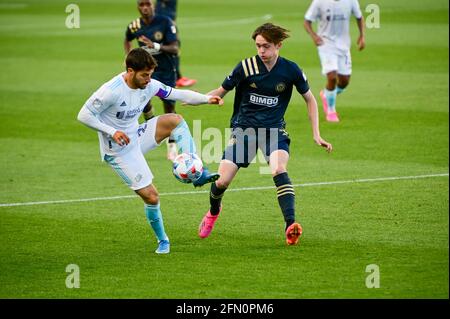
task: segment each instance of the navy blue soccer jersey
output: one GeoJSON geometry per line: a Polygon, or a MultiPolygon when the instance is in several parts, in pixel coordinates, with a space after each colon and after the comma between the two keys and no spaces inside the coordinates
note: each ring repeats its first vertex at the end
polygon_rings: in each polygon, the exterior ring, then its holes
{"type": "MultiPolygon", "coordinates": [[[[171,19],[165,16],[155,15],[150,24],[145,24],[141,17],[131,22],[127,28],[126,33],[126,38],[128,42],[138,38],[143,35],[150,39],[151,41],[159,43],[162,45],[166,45],[177,41],[177,33],[176,28],[171,19]]],[[[159,52],[153,55],[159,65],[155,70],[156,74],[160,73],[165,74],[175,72],[175,67],[173,55],[165,52],[159,52]]],[[[143,42],[138,41],[139,46],[145,46],[143,42]]]]}
{"type": "Polygon", "coordinates": [[[257,56],[242,60],[234,69],[230,75],[226,78],[222,84],[223,88],[228,91],[232,90],[236,88],[233,113],[230,124],[233,128],[239,127],[246,128],[252,127],[257,128],[285,128],[284,116],[292,94],[293,86],[300,94],[304,94],[309,91],[309,86],[306,77],[297,64],[281,57],[279,57],[273,68],[269,72],[258,55],[257,56]]]}
{"type": "Polygon", "coordinates": [[[164,15],[170,17],[174,22],[176,19],[176,14],[177,0],[158,0],[156,3],[155,11],[157,15],[164,15]]]}

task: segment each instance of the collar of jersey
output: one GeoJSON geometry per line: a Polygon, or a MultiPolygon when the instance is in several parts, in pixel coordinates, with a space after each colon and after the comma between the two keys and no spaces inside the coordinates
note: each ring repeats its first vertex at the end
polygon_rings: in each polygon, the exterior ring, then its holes
{"type": "MultiPolygon", "coordinates": [[[[135,92],[139,90],[142,90],[138,88],[137,89],[133,89],[129,87],[124,78],[124,76],[126,73],[127,72],[122,72],[120,75],[120,76],[122,83],[125,87],[125,88],[131,92],[135,92]]],[[[147,86],[151,84],[149,82],[149,84],[147,86]]]]}
{"type": "Polygon", "coordinates": [[[270,71],[269,71],[264,63],[259,56],[260,55],[256,55],[256,58],[259,66],[263,66],[264,68],[265,73],[269,73],[273,71],[277,66],[278,65],[280,60],[281,60],[281,56],[279,55],[276,62],[270,71]]]}

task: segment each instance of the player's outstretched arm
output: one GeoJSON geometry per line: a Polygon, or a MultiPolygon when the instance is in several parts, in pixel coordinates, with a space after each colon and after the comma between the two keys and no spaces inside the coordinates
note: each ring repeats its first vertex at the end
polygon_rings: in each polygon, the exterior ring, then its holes
{"type": "Polygon", "coordinates": [[[218,95],[203,94],[190,90],[181,90],[173,88],[170,93],[167,97],[167,99],[177,100],[185,103],[191,105],[210,104],[223,105],[223,99],[218,95]]]}
{"type": "Polygon", "coordinates": [[[312,129],[313,133],[313,138],[316,144],[325,148],[328,152],[332,152],[332,145],[320,137],[319,122],[318,109],[316,100],[314,96],[309,89],[305,94],[302,95],[307,105],[308,110],[308,114],[312,129]]]}
{"type": "Polygon", "coordinates": [[[218,96],[220,96],[222,98],[230,91],[225,90],[221,85],[220,87],[211,91],[207,93],[207,95],[218,96]]]}

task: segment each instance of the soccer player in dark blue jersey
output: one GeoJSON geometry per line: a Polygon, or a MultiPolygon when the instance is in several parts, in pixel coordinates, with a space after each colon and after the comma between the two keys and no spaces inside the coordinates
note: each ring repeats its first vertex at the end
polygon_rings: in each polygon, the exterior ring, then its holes
{"type": "MultiPolygon", "coordinates": [[[[157,61],[157,67],[151,77],[171,87],[176,87],[176,68],[173,56],[178,54],[179,51],[177,33],[176,28],[173,22],[169,17],[160,15],[155,15],[154,6],[152,0],[138,0],[137,3],[141,17],[131,22],[126,29],[124,44],[125,53],[128,54],[132,48],[132,41],[136,39],[140,47],[147,49],[157,61]]],[[[176,156],[177,152],[175,141],[169,140],[168,147],[168,159],[173,161],[176,156]]],[[[165,113],[176,113],[175,108],[175,101],[162,99],[164,107],[165,113]]],[[[146,121],[154,116],[151,100],[145,107],[143,114],[146,121]]]]}
{"type": "Polygon", "coordinates": [[[176,21],[177,9],[177,0],[156,0],[156,5],[155,10],[156,14],[160,15],[164,15],[167,16],[174,21],[176,21]]]}
{"type": "Polygon", "coordinates": [[[279,51],[282,46],[282,41],[289,37],[287,30],[271,23],[266,23],[256,29],[251,37],[255,40],[257,55],[241,61],[224,81],[220,87],[208,93],[223,97],[231,90],[236,89],[233,113],[231,119],[232,136],[229,145],[225,150],[219,166],[220,178],[211,184],[210,199],[210,208],[200,224],[199,235],[203,239],[209,236],[222,209],[221,201],[224,193],[240,168],[248,167],[250,163],[256,155],[257,149],[261,149],[269,165],[277,191],[278,201],[286,224],[285,231],[287,245],[296,245],[302,232],[302,227],[295,219],[295,193],[287,172],[290,138],[285,129],[284,115],[288,106],[294,86],[306,102],[314,140],[316,144],[325,148],[328,152],[332,152],[332,145],[320,137],[317,103],[309,87],[306,77],[300,68],[293,62],[279,56],[279,51]]]}
{"type": "MultiPolygon", "coordinates": [[[[156,4],[155,13],[158,15],[164,15],[169,17],[176,25],[177,9],[177,0],[156,0],[156,4]]],[[[178,54],[174,56],[174,58],[177,76],[176,85],[178,87],[188,87],[193,85],[198,81],[181,75],[180,66],[180,55],[178,54]]],[[[180,46],[180,41],[178,41],[178,45],[180,46]]],[[[178,28],[177,31],[178,34],[178,28]]]]}

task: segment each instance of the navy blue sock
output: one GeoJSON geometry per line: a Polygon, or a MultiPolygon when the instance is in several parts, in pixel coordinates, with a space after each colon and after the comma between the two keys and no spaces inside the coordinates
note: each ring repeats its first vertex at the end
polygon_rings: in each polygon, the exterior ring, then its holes
{"type": "Polygon", "coordinates": [[[210,211],[211,215],[217,215],[220,211],[220,207],[222,198],[226,189],[221,189],[217,187],[215,182],[213,182],[212,184],[211,182],[210,199],[210,211]]]}
{"type": "Polygon", "coordinates": [[[295,222],[295,194],[294,189],[288,176],[287,172],[279,174],[273,177],[274,182],[277,188],[277,195],[279,204],[283,214],[286,225],[286,229],[295,222]]]}

